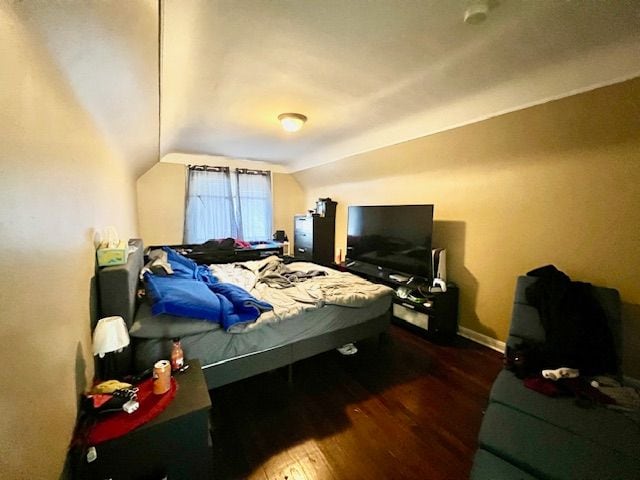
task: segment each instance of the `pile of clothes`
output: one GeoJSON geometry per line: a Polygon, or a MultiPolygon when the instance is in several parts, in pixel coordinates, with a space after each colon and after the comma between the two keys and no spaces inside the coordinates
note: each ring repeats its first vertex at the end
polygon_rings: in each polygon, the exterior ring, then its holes
{"type": "Polygon", "coordinates": [[[531,271],[526,274],[539,279],[525,290],[527,302],[538,310],[546,338],[544,342],[523,342],[507,351],[506,366],[524,381],[525,386],[548,396],[573,395],[578,404],[585,406],[596,404],[627,411],[636,411],[640,409],[640,396],[635,388],[622,386],[614,377],[618,372],[618,362],[613,339],[604,311],[592,293],[592,286],[587,283],[571,281],[569,277],[551,264],[531,271]]]}

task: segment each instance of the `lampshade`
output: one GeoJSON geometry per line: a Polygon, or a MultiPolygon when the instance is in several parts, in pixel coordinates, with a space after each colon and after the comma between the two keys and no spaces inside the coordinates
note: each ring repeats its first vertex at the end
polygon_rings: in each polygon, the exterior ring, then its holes
{"type": "Polygon", "coordinates": [[[282,126],[285,131],[290,132],[295,132],[301,129],[304,124],[307,120],[307,116],[297,113],[283,113],[278,116],[278,120],[280,121],[282,126]]]}
{"type": "Polygon", "coordinates": [[[118,316],[112,316],[103,318],[99,320],[93,333],[93,354],[98,355],[102,358],[108,353],[119,351],[130,344],[130,338],[126,326],[122,317],[118,316]]]}

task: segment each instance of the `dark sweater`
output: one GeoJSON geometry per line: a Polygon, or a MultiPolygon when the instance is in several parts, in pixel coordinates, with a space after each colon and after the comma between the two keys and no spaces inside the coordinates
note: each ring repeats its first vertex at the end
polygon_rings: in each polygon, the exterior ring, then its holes
{"type": "Polygon", "coordinates": [[[528,276],[537,277],[538,281],[527,288],[525,293],[528,302],[538,309],[542,325],[546,335],[546,340],[540,351],[544,368],[570,367],[579,369],[583,375],[593,375],[605,373],[615,373],[617,369],[617,362],[613,338],[604,311],[593,295],[591,284],[571,281],[569,277],[551,264],[528,272],[528,276]]]}

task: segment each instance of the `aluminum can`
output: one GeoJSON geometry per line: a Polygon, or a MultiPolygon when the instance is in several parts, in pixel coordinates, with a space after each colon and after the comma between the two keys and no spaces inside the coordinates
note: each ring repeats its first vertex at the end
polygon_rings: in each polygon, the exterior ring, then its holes
{"type": "Polygon", "coordinates": [[[159,395],[166,393],[170,389],[171,369],[171,363],[167,360],[160,360],[154,364],[153,377],[153,393],[159,395]]]}

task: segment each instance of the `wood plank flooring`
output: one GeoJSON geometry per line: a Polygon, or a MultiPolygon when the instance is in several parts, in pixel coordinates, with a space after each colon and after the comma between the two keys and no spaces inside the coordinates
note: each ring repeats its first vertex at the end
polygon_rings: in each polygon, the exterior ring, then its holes
{"type": "Polygon", "coordinates": [[[294,364],[293,384],[288,384],[285,368],[212,390],[212,433],[215,480],[237,479],[268,480],[446,479],[451,480],[468,478],[483,410],[486,405],[490,386],[502,366],[501,354],[461,338],[449,346],[437,345],[393,324],[389,332],[381,338],[380,345],[375,338],[358,343],[359,353],[349,358],[333,351],[294,364]]]}

